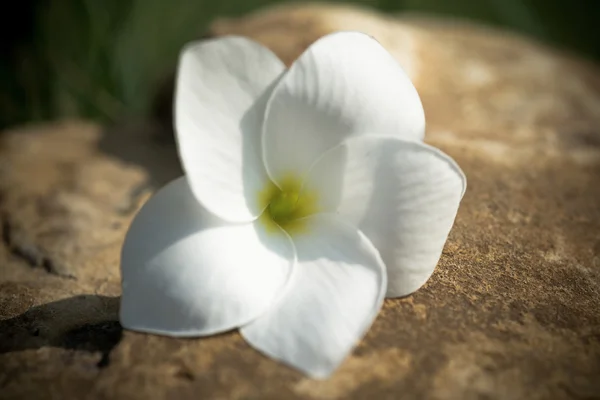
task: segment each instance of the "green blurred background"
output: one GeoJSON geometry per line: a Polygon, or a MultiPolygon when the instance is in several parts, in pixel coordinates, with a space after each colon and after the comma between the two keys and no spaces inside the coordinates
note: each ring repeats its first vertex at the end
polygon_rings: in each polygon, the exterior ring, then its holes
{"type": "MultiPolygon", "coordinates": [[[[172,71],[180,47],[188,40],[199,37],[210,21],[219,16],[236,16],[270,4],[286,2],[282,0],[22,0],[5,6],[0,19],[2,63],[0,67],[0,128],[25,122],[79,116],[109,122],[133,116],[143,116],[149,112],[159,81],[172,71]]],[[[600,0],[555,1],[551,0],[356,0],[344,2],[359,4],[389,12],[416,11],[469,19],[504,27],[536,37],[541,40],[595,60],[600,60],[600,35],[596,27],[600,22],[600,0]]]]}

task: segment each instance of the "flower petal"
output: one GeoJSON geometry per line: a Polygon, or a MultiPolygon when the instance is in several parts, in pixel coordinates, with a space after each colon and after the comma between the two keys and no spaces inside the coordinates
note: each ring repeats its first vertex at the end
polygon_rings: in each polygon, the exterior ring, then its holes
{"type": "Polygon", "coordinates": [[[280,294],[290,276],[294,260],[293,244],[285,233],[264,232],[259,223],[231,225],[220,220],[200,206],[193,195],[185,178],[179,178],[162,189],[145,204],[134,220],[127,235],[122,252],[121,265],[123,293],[121,300],[120,320],[123,326],[132,330],[176,336],[208,335],[238,327],[262,314],[280,294]]]}
{"type": "Polygon", "coordinates": [[[438,150],[420,142],[408,141],[391,137],[364,136],[350,139],[325,154],[312,168],[305,183],[306,188],[319,193],[320,208],[327,211],[336,211],[344,220],[357,226],[370,240],[379,251],[387,269],[388,277],[388,297],[405,296],[417,290],[429,279],[438,261],[454,221],[460,201],[466,188],[466,179],[462,171],[452,159],[438,150]]]}
{"type": "Polygon", "coordinates": [[[247,222],[256,218],[262,211],[256,193],[264,187],[268,179],[262,161],[260,135],[266,102],[273,86],[284,70],[284,65],[272,52],[257,43],[241,37],[227,37],[219,39],[191,43],[183,51],[180,59],[175,99],[175,123],[179,154],[194,194],[207,209],[225,220],[235,222],[247,222]]]}
{"type": "Polygon", "coordinates": [[[260,351],[314,377],[325,378],[340,364],[366,332],[375,318],[382,304],[386,286],[385,268],[376,250],[368,240],[353,227],[342,223],[331,215],[316,215],[306,218],[306,232],[292,236],[297,253],[297,262],[292,279],[281,299],[272,309],[241,329],[241,333],[249,343],[260,351]]]}
{"type": "Polygon", "coordinates": [[[279,182],[291,173],[299,174],[305,173],[316,159],[324,152],[350,136],[377,132],[409,139],[422,140],[425,126],[424,112],[417,92],[410,80],[393,57],[373,38],[359,32],[340,32],[323,37],[308,48],[283,77],[274,90],[268,104],[263,131],[263,144],[265,163],[270,176],[275,182],[279,182]]]}

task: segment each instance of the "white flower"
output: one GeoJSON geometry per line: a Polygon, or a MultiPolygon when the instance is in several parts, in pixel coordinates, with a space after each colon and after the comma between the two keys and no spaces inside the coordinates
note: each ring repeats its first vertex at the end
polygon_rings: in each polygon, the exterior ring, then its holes
{"type": "Polygon", "coordinates": [[[287,70],[273,53],[256,43],[236,36],[189,44],[182,52],[176,85],[175,124],[179,153],[186,175],[163,188],[145,204],[130,226],[122,251],[122,294],[120,317],[125,329],[182,337],[209,335],[238,328],[248,343],[260,351],[317,378],[327,377],[345,358],[374,321],[385,297],[407,296],[423,285],[433,272],[455,218],[466,184],[464,174],[451,158],[422,142],[425,122],[422,106],[415,88],[392,57],[373,39],[361,33],[347,32],[328,35],[315,43],[287,70]]]}

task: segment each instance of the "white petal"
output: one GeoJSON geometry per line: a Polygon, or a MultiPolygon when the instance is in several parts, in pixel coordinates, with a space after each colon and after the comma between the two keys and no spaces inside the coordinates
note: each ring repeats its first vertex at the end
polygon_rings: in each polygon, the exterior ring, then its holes
{"type": "Polygon", "coordinates": [[[260,351],[316,378],[326,378],[340,364],[366,332],[375,318],[382,304],[385,292],[386,282],[385,268],[375,248],[357,229],[342,223],[330,215],[315,215],[306,219],[306,234],[294,234],[293,239],[297,254],[297,264],[292,278],[285,293],[275,307],[241,329],[241,333],[249,343],[260,351]]]}
{"type": "Polygon", "coordinates": [[[262,314],[281,293],[290,276],[294,259],[293,245],[287,234],[265,233],[259,223],[231,225],[222,221],[201,207],[193,196],[186,179],[180,178],[162,189],[147,202],[134,220],[127,235],[122,252],[121,265],[123,293],[121,300],[120,320],[123,326],[132,330],[176,336],[208,335],[238,327],[262,314]]]}
{"type": "Polygon", "coordinates": [[[284,65],[272,52],[260,45],[247,39],[238,36],[191,43],[184,49],[180,59],[175,98],[175,125],[179,154],[193,191],[200,202],[209,210],[225,220],[235,222],[249,222],[260,214],[264,205],[259,204],[257,193],[264,188],[268,178],[262,161],[260,135],[266,103],[272,88],[284,69],[284,65]]]}
{"type": "Polygon", "coordinates": [[[422,140],[425,126],[424,114],[420,98],[410,80],[393,57],[373,38],[359,32],[343,32],[331,34],[320,39],[307,49],[283,77],[275,89],[268,104],[263,134],[263,146],[266,166],[271,178],[277,182],[290,173],[304,173],[320,155],[348,137],[376,132],[409,139],[422,140]]]}
{"type": "Polygon", "coordinates": [[[407,141],[395,138],[370,136],[353,138],[325,154],[311,169],[304,187],[319,193],[320,209],[335,211],[346,221],[355,225],[366,235],[379,251],[387,267],[388,279],[388,297],[405,296],[417,290],[429,279],[439,259],[458,210],[459,204],[466,187],[466,179],[462,171],[452,159],[438,150],[421,142],[407,141]]]}

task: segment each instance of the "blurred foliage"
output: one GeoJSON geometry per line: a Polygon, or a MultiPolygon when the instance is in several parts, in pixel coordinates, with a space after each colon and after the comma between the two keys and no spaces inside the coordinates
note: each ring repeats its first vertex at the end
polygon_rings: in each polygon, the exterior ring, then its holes
{"type": "MultiPolygon", "coordinates": [[[[172,71],[180,48],[187,41],[200,36],[209,22],[216,17],[240,15],[254,9],[285,0],[121,0],[20,0],[9,13],[6,8],[0,19],[2,61],[0,68],[0,128],[18,123],[70,116],[79,116],[111,121],[131,115],[143,115],[148,112],[159,81],[172,71]]],[[[576,0],[569,2],[546,0],[355,0],[346,2],[357,3],[390,12],[405,11],[420,11],[471,19],[516,30],[600,60],[599,36],[594,32],[600,17],[600,0],[576,0]]]]}

